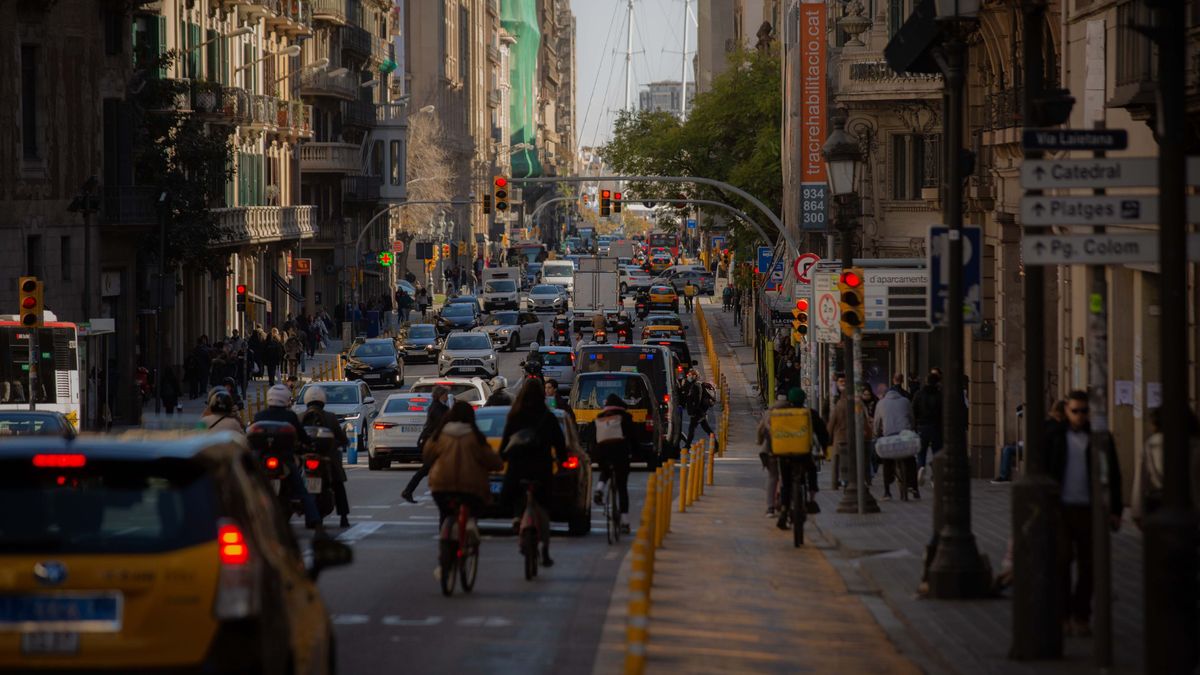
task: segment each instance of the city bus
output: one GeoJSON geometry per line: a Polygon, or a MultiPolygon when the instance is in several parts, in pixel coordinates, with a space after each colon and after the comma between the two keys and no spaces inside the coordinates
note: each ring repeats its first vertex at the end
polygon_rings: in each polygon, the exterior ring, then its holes
{"type": "Polygon", "coordinates": [[[648,237],[648,250],[651,251],[656,248],[666,248],[671,251],[672,258],[678,259],[679,255],[679,239],[677,235],[673,233],[661,232],[651,232],[648,237]]]}
{"type": "MultiPolygon", "coordinates": [[[[37,333],[38,353],[38,370],[37,389],[33,397],[36,409],[61,412],[78,428],[80,415],[81,395],[80,363],[77,345],[78,331],[75,323],[57,321],[52,312],[46,311],[44,325],[37,333]]],[[[15,315],[0,316],[0,394],[0,410],[28,410],[31,393],[29,379],[29,342],[31,330],[19,324],[15,315]]]]}

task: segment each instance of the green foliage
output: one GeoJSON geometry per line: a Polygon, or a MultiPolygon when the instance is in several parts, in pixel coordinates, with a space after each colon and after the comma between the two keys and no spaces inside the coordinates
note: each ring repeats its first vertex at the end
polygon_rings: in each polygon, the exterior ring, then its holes
{"type": "MultiPolygon", "coordinates": [[[[138,185],[153,186],[156,194],[166,193],[166,266],[184,265],[204,269],[219,275],[225,273],[226,257],[215,248],[228,236],[210,209],[223,207],[225,185],[233,174],[231,128],[209,124],[178,103],[190,98],[192,88],[221,90],[217,84],[145,77],[181,57],[181,52],[168,52],[140,73],[143,79],[131,88],[135,131],[135,172],[138,185]]],[[[153,250],[158,251],[157,228],[153,234],[153,250]]]]}
{"type": "MultiPolygon", "coordinates": [[[[776,51],[731,53],[729,70],[714,79],[711,89],[696,96],[691,114],[683,124],[673,113],[646,111],[618,114],[612,140],[601,149],[602,157],[615,174],[627,175],[664,175],[705,177],[728,182],[759,198],[776,213],[780,213],[783,195],[780,140],[782,95],[779,57],[776,51]]],[[[653,183],[633,183],[628,191],[641,199],[665,200],[682,194],[688,198],[724,201],[756,218],[769,235],[775,235],[775,228],[746,201],[707,186],[653,183]]],[[[702,207],[704,214],[731,220],[735,246],[756,245],[757,236],[752,229],[722,209],[702,207]]],[[[660,214],[660,223],[675,228],[675,214],[660,214]]]]}

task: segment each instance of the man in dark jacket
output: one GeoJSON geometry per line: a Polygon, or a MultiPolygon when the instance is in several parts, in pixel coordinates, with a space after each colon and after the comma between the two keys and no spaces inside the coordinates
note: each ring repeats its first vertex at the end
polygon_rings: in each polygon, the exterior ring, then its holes
{"type": "MultiPolygon", "coordinates": [[[[689,418],[687,433],[681,439],[684,446],[690,446],[694,438],[695,429],[699,426],[710,435],[715,434],[707,419],[707,415],[714,402],[707,392],[704,384],[699,378],[698,370],[690,369],[684,381],[681,399],[689,418]]],[[[713,452],[716,452],[717,448],[714,440],[713,452]]]]}
{"type": "MultiPolygon", "coordinates": [[[[276,385],[268,389],[266,399],[268,407],[257,413],[252,422],[268,421],[289,423],[295,429],[298,447],[307,447],[311,445],[311,441],[298,417],[291,408],[291,392],[283,385],[276,385]]],[[[309,529],[321,529],[321,518],[314,499],[307,489],[300,477],[300,473],[297,469],[288,472],[286,479],[293,494],[298,495],[305,511],[306,525],[309,529]]],[[[294,463],[295,457],[284,458],[294,463]]]]}
{"type": "Polygon", "coordinates": [[[917,457],[918,470],[917,479],[918,486],[924,483],[927,471],[927,453],[935,454],[942,449],[943,418],[941,380],[940,369],[934,368],[930,373],[925,384],[915,395],[912,406],[917,429],[922,445],[917,457]]]}
{"type": "Polygon", "coordinates": [[[1049,427],[1046,445],[1049,474],[1060,484],[1061,509],[1058,559],[1060,579],[1061,608],[1068,635],[1089,636],[1092,595],[1092,536],[1091,499],[1107,499],[1110,527],[1115,531],[1119,529],[1123,507],[1120,469],[1113,439],[1109,436],[1100,468],[1092,465],[1091,438],[1087,392],[1076,390],[1068,395],[1066,407],[1067,424],[1049,427]],[[1093,495],[1091,491],[1091,471],[1100,471],[1107,482],[1107,495],[1093,495]],[[1072,561],[1077,567],[1077,576],[1074,588],[1070,585],[1072,561]]]}
{"type": "Polygon", "coordinates": [[[331,471],[336,509],[340,517],[340,526],[345,529],[351,525],[348,520],[349,506],[345,485],[347,478],[342,462],[342,449],[347,447],[349,442],[343,427],[338,421],[337,416],[325,409],[327,398],[324,389],[319,386],[309,386],[305,396],[306,410],[300,420],[307,426],[321,427],[331,431],[334,438],[334,444],[327,456],[331,471]]]}
{"type": "MultiPolygon", "coordinates": [[[[442,418],[449,409],[449,390],[445,386],[437,385],[431,391],[432,402],[427,410],[427,417],[423,428],[418,437],[418,451],[422,450],[425,442],[430,438],[440,425],[442,418]]],[[[419,483],[429,474],[430,466],[423,463],[420,468],[412,477],[402,493],[402,498],[409,503],[417,503],[413,495],[419,483]]]]}

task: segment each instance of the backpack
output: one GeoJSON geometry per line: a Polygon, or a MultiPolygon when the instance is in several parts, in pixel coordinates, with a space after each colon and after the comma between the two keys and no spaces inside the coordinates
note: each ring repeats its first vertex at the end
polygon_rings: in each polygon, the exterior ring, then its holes
{"type": "Polygon", "coordinates": [[[714,385],[708,382],[704,382],[701,389],[700,397],[701,407],[707,409],[712,407],[716,402],[716,391],[714,385]]]}
{"type": "Polygon", "coordinates": [[[596,443],[617,442],[625,441],[622,426],[623,415],[616,414],[599,417],[595,420],[596,438],[596,443]]]}
{"type": "Polygon", "coordinates": [[[533,429],[520,429],[510,436],[508,442],[501,452],[504,456],[516,450],[536,446],[538,445],[538,433],[533,429]]]}
{"type": "Polygon", "coordinates": [[[773,455],[806,455],[811,454],[813,443],[813,431],[811,414],[808,408],[778,408],[769,411],[771,450],[773,455]]]}

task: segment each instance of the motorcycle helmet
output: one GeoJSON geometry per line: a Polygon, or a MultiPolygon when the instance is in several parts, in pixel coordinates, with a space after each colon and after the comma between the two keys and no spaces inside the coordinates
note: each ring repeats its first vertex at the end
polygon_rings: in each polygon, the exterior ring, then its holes
{"type": "Polygon", "coordinates": [[[234,403],[232,395],[222,387],[215,387],[210,392],[207,401],[207,405],[211,413],[219,415],[224,415],[231,414],[234,409],[234,403]]]}
{"type": "Polygon", "coordinates": [[[266,398],[268,407],[286,407],[290,405],[292,400],[291,393],[287,386],[281,384],[277,384],[268,389],[266,398]]]}
{"type": "Polygon", "coordinates": [[[530,344],[530,352],[533,353],[537,353],[540,348],[540,344],[535,341],[530,344]]]}
{"type": "Polygon", "coordinates": [[[504,390],[507,388],[508,380],[503,376],[498,376],[492,379],[493,388],[494,392],[499,392],[504,390]]]}
{"type": "Polygon", "coordinates": [[[327,402],[327,396],[323,388],[319,386],[310,386],[305,394],[304,401],[305,404],[310,406],[315,403],[320,403],[323,407],[327,402]]]}

